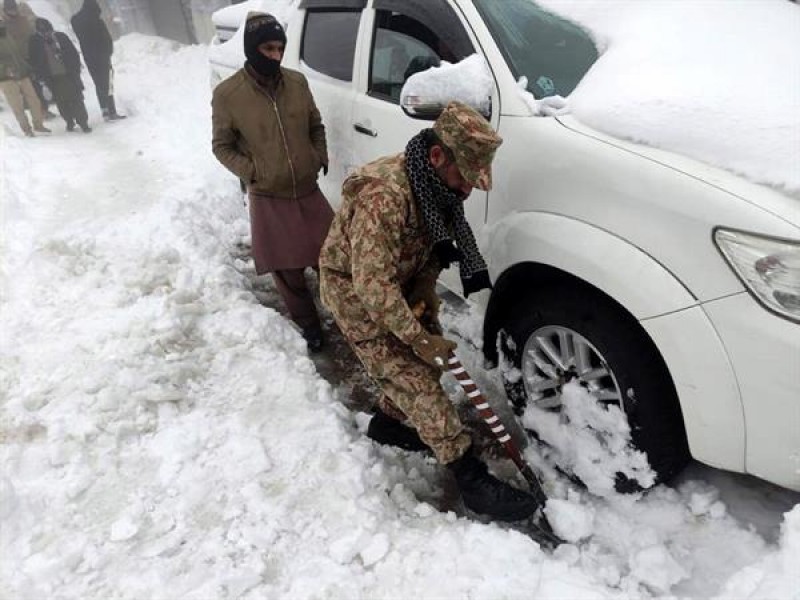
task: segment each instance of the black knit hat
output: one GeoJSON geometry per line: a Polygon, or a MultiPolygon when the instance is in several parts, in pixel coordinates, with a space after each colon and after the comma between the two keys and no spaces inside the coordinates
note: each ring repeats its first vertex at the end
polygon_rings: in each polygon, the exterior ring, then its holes
{"type": "Polygon", "coordinates": [[[256,12],[250,12],[247,17],[245,26],[244,39],[244,46],[245,56],[249,58],[252,55],[258,52],[258,47],[262,44],[269,41],[281,41],[285,46],[287,38],[284,29],[274,16],[268,13],[256,12]]]}

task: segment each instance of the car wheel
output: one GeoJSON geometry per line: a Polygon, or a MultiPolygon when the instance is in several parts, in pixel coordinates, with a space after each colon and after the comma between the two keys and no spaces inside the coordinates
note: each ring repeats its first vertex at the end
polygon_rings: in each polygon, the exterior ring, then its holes
{"type": "MultiPolygon", "coordinates": [[[[558,412],[562,409],[562,390],[567,383],[576,381],[590,393],[594,400],[604,406],[616,405],[623,411],[630,427],[631,445],[645,454],[658,482],[667,481],[684,467],[690,457],[680,407],[673,383],[662,358],[647,334],[633,317],[615,302],[594,288],[580,284],[556,286],[534,292],[517,303],[504,329],[503,354],[518,370],[517,377],[504,378],[504,385],[519,415],[530,402],[542,410],[558,412]]],[[[621,493],[642,490],[638,483],[618,472],[614,488],[621,493]]]]}

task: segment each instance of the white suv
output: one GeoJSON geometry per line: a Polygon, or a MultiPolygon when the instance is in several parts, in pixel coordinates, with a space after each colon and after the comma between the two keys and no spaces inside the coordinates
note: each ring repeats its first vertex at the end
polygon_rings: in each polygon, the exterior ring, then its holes
{"type": "MultiPolygon", "coordinates": [[[[493,361],[504,348],[523,375],[507,385],[512,400],[519,408],[530,402],[558,411],[561,387],[570,380],[580,381],[601,403],[621,406],[631,425],[633,439],[663,481],[678,471],[690,456],[717,467],[751,474],[800,491],[800,203],[796,199],[687,157],[624,141],[589,128],[571,115],[538,116],[520,92],[518,81],[526,75],[531,94],[567,96],[599,56],[588,34],[527,0],[304,0],[288,16],[288,43],[283,65],[306,74],[327,128],[331,169],[320,185],[335,204],[348,171],[378,156],[400,152],[413,134],[431,123],[411,117],[400,103],[401,88],[415,65],[459,61],[477,52],[491,71],[491,122],[505,140],[494,162],[494,188],[490,193],[475,191],[465,205],[495,282],[485,313],[483,352],[493,361]],[[526,36],[509,36],[508,22],[524,23],[526,36]]],[[[234,37],[238,60],[211,66],[220,78],[242,66],[241,37],[234,37]]],[[[442,282],[456,292],[459,288],[446,272],[442,282]]]]}

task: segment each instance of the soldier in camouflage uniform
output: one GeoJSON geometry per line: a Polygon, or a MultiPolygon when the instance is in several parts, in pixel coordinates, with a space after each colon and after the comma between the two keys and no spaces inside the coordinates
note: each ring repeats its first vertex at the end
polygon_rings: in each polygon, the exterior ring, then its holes
{"type": "Polygon", "coordinates": [[[537,507],[534,498],[494,478],[471,451],[471,439],[439,381],[449,353],[457,345],[442,337],[437,316],[440,301],[434,289],[440,270],[458,261],[465,294],[490,286],[487,270],[463,213],[463,202],[474,187],[487,191],[491,185],[491,163],[501,140],[482,116],[464,104],[451,101],[431,129],[424,130],[410,141],[404,153],[379,159],[357,170],[344,182],[341,204],[320,254],[320,295],[370,376],[379,384],[383,393],[367,433],[372,439],[411,450],[431,449],[440,463],[447,465],[454,474],[467,508],[503,520],[518,520],[530,516],[537,507]],[[423,301],[426,314],[418,320],[411,308],[423,301]]]}

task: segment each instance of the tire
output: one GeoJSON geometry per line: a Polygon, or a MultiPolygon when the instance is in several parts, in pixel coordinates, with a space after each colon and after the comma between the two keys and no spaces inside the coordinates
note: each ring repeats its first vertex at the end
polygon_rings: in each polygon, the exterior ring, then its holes
{"type": "MultiPolygon", "coordinates": [[[[663,360],[650,338],[635,319],[614,301],[587,284],[557,283],[551,287],[531,293],[516,303],[504,328],[503,354],[523,375],[515,381],[503,381],[518,415],[535,396],[537,405],[548,410],[560,411],[560,394],[563,383],[576,379],[601,403],[618,405],[623,411],[630,425],[632,446],[645,453],[658,482],[666,482],[682,470],[690,458],[682,415],[673,383],[663,360]],[[565,372],[558,367],[556,375],[547,375],[540,367],[547,352],[537,352],[542,346],[543,340],[548,340],[563,357],[565,349],[581,347],[583,352],[571,352],[580,366],[573,366],[565,372]],[[597,378],[598,368],[604,367],[609,374],[597,378]],[[587,377],[577,375],[581,370],[587,377]]],[[[619,473],[614,486],[618,492],[634,492],[643,489],[638,483],[619,473]]]]}

